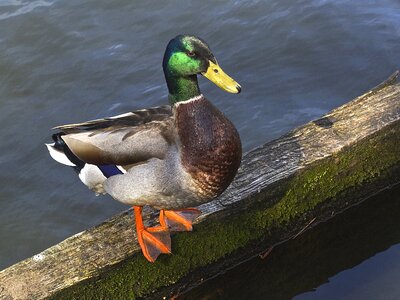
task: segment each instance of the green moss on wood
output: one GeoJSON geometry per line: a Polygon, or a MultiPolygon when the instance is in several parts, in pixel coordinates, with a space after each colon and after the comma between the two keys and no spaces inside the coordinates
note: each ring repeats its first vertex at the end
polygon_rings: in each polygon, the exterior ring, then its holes
{"type": "MultiPolygon", "coordinates": [[[[96,280],[83,283],[62,292],[53,297],[59,299],[134,299],[148,294],[161,287],[173,284],[197,268],[208,265],[260,239],[267,239],[272,244],[282,241],[282,236],[277,236],[277,232],[290,232],[297,228],[295,224],[304,221],[305,216],[309,217],[316,214],[320,209],[334,209],[336,204],[346,193],[350,193],[368,183],[391,177],[391,171],[400,167],[400,157],[399,153],[400,145],[399,130],[398,125],[390,127],[384,135],[380,134],[363,141],[358,145],[342,151],[331,157],[322,160],[297,173],[278,187],[261,193],[254,199],[254,204],[251,208],[220,220],[208,220],[195,226],[194,232],[176,234],[173,238],[173,255],[168,256],[163,255],[153,264],[148,263],[139,253],[96,280]]],[[[348,206],[354,204],[349,200],[348,206]]]]}

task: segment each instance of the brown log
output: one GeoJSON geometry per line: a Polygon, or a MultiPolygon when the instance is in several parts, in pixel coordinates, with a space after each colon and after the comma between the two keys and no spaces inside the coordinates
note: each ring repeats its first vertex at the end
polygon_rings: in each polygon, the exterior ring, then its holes
{"type": "MultiPolygon", "coordinates": [[[[210,275],[242,259],[244,255],[253,254],[263,247],[268,247],[284,241],[300,232],[308,223],[313,226],[360,202],[372,192],[399,181],[400,157],[400,84],[395,82],[399,73],[397,72],[386,81],[374,89],[318,119],[299,127],[280,138],[257,148],[244,155],[241,167],[233,183],[219,198],[200,207],[203,213],[197,221],[193,233],[177,233],[173,238],[173,254],[169,256],[164,255],[151,265],[142,256],[137,243],[131,211],[124,212],[97,226],[75,235],[40,253],[0,272],[0,299],[41,299],[51,297],[63,299],[131,299],[149,294],[164,286],[169,286],[207,266],[210,275]]],[[[157,216],[149,209],[145,215],[148,225],[155,224],[157,216]]]]}

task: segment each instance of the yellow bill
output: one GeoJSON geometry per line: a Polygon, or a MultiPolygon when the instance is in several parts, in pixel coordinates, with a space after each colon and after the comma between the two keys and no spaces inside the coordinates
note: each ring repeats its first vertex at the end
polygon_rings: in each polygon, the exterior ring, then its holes
{"type": "Polygon", "coordinates": [[[241,89],[241,86],[234,80],[223,71],[219,65],[214,63],[211,61],[209,61],[209,66],[206,72],[202,73],[203,77],[204,76],[214,83],[222,89],[228,92],[233,93],[240,93],[241,89]]]}

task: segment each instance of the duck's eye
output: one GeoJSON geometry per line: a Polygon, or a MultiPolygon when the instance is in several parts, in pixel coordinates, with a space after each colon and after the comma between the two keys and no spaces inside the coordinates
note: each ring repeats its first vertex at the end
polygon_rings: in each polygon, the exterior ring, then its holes
{"type": "Polygon", "coordinates": [[[191,51],[189,51],[188,50],[187,55],[191,57],[195,56],[195,52],[191,51]]]}

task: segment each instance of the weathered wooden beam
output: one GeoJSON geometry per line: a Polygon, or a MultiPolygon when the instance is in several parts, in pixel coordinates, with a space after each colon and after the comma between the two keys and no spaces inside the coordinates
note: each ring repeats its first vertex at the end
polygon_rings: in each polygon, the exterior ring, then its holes
{"type": "MultiPolygon", "coordinates": [[[[233,183],[221,197],[200,207],[203,212],[193,232],[176,234],[173,238],[173,255],[160,257],[155,264],[148,263],[142,256],[138,247],[130,211],[124,212],[93,228],[73,236],[33,257],[20,262],[0,272],[0,299],[39,299],[51,297],[65,299],[131,299],[149,294],[160,287],[171,285],[188,275],[207,266],[220,266],[206,270],[211,275],[220,267],[236,262],[238,257],[259,251],[259,246],[266,247],[285,241],[316,218],[314,225],[359,202],[371,192],[399,181],[400,159],[400,84],[395,83],[399,72],[395,72],[387,81],[363,95],[329,113],[320,119],[311,122],[292,131],[280,138],[251,151],[244,156],[242,165],[233,183]]],[[[149,210],[147,214],[147,224],[155,224],[155,214],[149,210]]]]}

